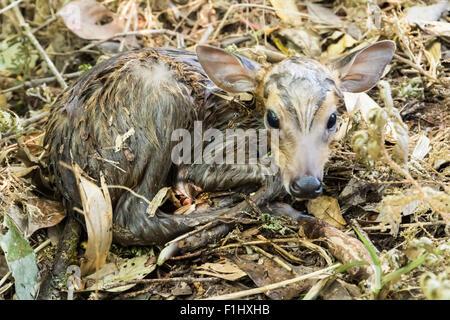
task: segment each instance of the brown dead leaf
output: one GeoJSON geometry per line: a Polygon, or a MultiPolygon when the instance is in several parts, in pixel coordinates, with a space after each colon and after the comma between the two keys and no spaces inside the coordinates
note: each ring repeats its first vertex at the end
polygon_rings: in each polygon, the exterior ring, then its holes
{"type": "Polygon", "coordinates": [[[348,34],[344,34],[344,36],[338,41],[329,45],[326,52],[329,57],[334,57],[338,56],[343,53],[346,49],[351,47],[355,45],[357,42],[353,37],[348,34]]]}
{"type": "MultiPolygon", "coordinates": [[[[61,203],[59,202],[38,198],[32,198],[21,202],[23,208],[20,207],[12,201],[9,204],[9,208],[7,209],[8,215],[14,222],[16,226],[24,236],[28,238],[36,231],[43,228],[48,228],[57,225],[65,216],[65,210],[61,203]]],[[[27,193],[27,196],[31,197],[33,196],[27,193]]],[[[4,199],[1,200],[5,203],[4,199]]]]}
{"type": "Polygon", "coordinates": [[[9,167],[10,171],[14,176],[18,178],[23,177],[27,175],[34,170],[38,168],[40,168],[36,165],[34,166],[29,167],[21,166],[11,166],[9,167]]]}
{"type": "Polygon", "coordinates": [[[200,266],[196,269],[195,273],[199,274],[208,275],[212,276],[231,281],[234,281],[246,276],[246,273],[229,260],[224,259],[216,263],[206,263],[200,266]]]}
{"type": "Polygon", "coordinates": [[[66,216],[64,206],[60,202],[44,199],[37,198],[35,199],[30,199],[25,203],[26,209],[29,214],[27,234],[32,235],[36,231],[42,228],[48,228],[56,225],[66,216]]]}
{"type": "MultiPolygon", "coordinates": [[[[310,239],[323,239],[327,242],[328,249],[332,255],[344,264],[359,261],[371,261],[370,255],[362,242],[337,228],[322,220],[309,217],[304,217],[299,219],[298,220],[300,228],[299,232],[301,236],[305,236],[310,239]]],[[[371,267],[364,265],[365,266],[353,267],[346,270],[353,276],[359,279],[367,279],[373,272],[371,267]]]]}
{"type": "Polygon", "coordinates": [[[315,199],[308,201],[307,206],[308,212],[312,214],[316,217],[326,221],[335,227],[342,228],[346,225],[346,221],[343,219],[339,205],[338,200],[332,197],[326,196],[322,196],[315,199]]]}
{"type": "Polygon", "coordinates": [[[196,207],[196,205],[194,204],[188,204],[178,208],[177,210],[172,213],[175,215],[186,215],[191,213],[195,211],[196,207]]]}
{"type": "Polygon", "coordinates": [[[310,29],[302,27],[304,28],[294,28],[296,29],[288,28],[284,28],[279,31],[279,34],[284,37],[289,41],[296,45],[301,51],[304,54],[309,57],[318,57],[321,53],[320,36],[314,31],[310,29]]]}
{"type": "Polygon", "coordinates": [[[187,296],[192,294],[193,292],[190,286],[185,282],[180,282],[175,285],[175,286],[171,291],[172,295],[177,296],[187,296]]]}
{"type": "MultiPolygon", "coordinates": [[[[271,284],[294,278],[301,275],[307,274],[313,272],[312,268],[300,266],[302,267],[291,268],[295,271],[290,272],[271,259],[263,258],[256,261],[235,257],[233,260],[239,268],[246,272],[248,275],[258,287],[262,287],[271,284]]],[[[290,285],[266,292],[265,293],[270,299],[279,300],[286,300],[298,297],[300,293],[306,291],[314,284],[315,280],[313,279],[307,279],[307,280],[290,284],[290,285]]]]}
{"type": "Polygon", "coordinates": [[[429,71],[432,76],[437,77],[437,68],[440,63],[441,51],[441,44],[439,41],[435,41],[432,45],[428,46],[430,47],[424,51],[426,57],[429,63],[430,67],[429,71]]]}
{"type": "Polygon", "coordinates": [[[86,222],[86,226],[88,234],[88,239],[85,259],[81,266],[81,271],[82,275],[86,275],[102,268],[105,263],[107,254],[110,248],[112,241],[112,206],[108,190],[105,184],[103,176],[101,176],[101,188],[91,181],[83,177],[81,168],[75,164],[74,171],[83,207],[83,212],[86,222]]]}
{"type": "Polygon", "coordinates": [[[449,5],[448,1],[439,1],[441,2],[428,6],[424,6],[420,5],[408,8],[407,13],[407,19],[410,24],[421,24],[429,22],[437,21],[445,11],[450,9],[450,5],[449,5]]]}
{"type": "Polygon", "coordinates": [[[152,200],[147,209],[147,213],[149,217],[153,217],[158,209],[171,195],[171,187],[165,187],[160,189],[152,200]]]}
{"type": "Polygon", "coordinates": [[[128,259],[119,259],[113,264],[109,263],[107,264],[97,272],[85,278],[86,282],[86,290],[91,291],[98,289],[99,290],[105,290],[111,292],[122,292],[128,290],[137,284],[129,284],[118,287],[108,288],[110,286],[123,281],[142,279],[157,268],[155,263],[148,265],[147,262],[153,255],[153,253],[149,253],[144,255],[128,259]]]}
{"type": "Polygon", "coordinates": [[[123,32],[123,24],[120,18],[108,10],[104,5],[93,0],[82,0],[70,2],[59,11],[58,13],[62,18],[69,29],[81,38],[91,40],[104,40],[109,38],[118,33],[123,32]],[[113,20],[105,24],[100,24],[101,20],[106,17],[113,20]]]}
{"type": "Polygon", "coordinates": [[[361,293],[359,288],[355,285],[345,282],[340,279],[338,279],[329,286],[320,292],[320,297],[321,296],[323,300],[352,300],[360,298],[362,294],[361,293]]]}
{"type": "Polygon", "coordinates": [[[314,22],[332,26],[339,27],[343,26],[343,21],[335,14],[331,10],[327,8],[311,2],[307,2],[307,6],[310,19],[314,22]]]}
{"type": "Polygon", "coordinates": [[[298,9],[296,4],[294,0],[270,0],[270,2],[275,9],[279,9],[275,12],[280,18],[283,22],[296,26],[298,26],[302,25],[302,20],[298,9]]]}

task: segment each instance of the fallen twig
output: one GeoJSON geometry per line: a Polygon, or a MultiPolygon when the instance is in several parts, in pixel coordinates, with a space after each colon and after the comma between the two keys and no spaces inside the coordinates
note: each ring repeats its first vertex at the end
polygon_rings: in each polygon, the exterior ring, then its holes
{"type": "Polygon", "coordinates": [[[58,82],[63,89],[67,89],[67,85],[61,75],[40,44],[33,34],[31,29],[28,23],[26,23],[24,18],[17,6],[16,5],[13,9],[17,18],[18,18],[20,26],[24,29],[23,32],[29,39],[39,52],[42,58],[47,64],[50,69],[55,76],[58,82]]]}
{"type": "Polygon", "coordinates": [[[266,239],[264,236],[260,235],[258,235],[257,238],[262,239],[260,240],[266,241],[271,244],[274,248],[276,250],[286,258],[297,263],[302,263],[305,262],[301,259],[291,254],[281,247],[275,243],[270,240],[266,239]]]}
{"type": "MultiPolygon", "coordinates": [[[[95,46],[117,37],[121,37],[131,35],[139,35],[160,34],[166,34],[170,35],[175,36],[179,35],[186,38],[186,36],[174,31],[165,29],[144,29],[146,30],[131,31],[118,33],[106,39],[98,41],[93,42],[81,48],[79,51],[83,51],[91,48],[95,46]]],[[[191,40],[190,38],[187,39],[191,40]]]]}
{"type": "Polygon", "coordinates": [[[102,290],[107,290],[124,286],[132,284],[145,284],[158,283],[181,282],[187,282],[191,283],[198,282],[210,282],[219,281],[223,279],[212,277],[204,278],[182,277],[175,277],[173,278],[151,279],[138,279],[125,281],[121,281],[104,287],[102,290]]]}
{"type": "Polygon", "coordinates": [[[16,6],[22,2],[24,0],[18,0],[14,2],[13,2],[5,7],[6,8],[0,9],[0,14],[2,14],[8,10],[16,6]]]}
{"type": "Polygon", "coordinates": [[[259,247],[257,246],[251,246],[253,250],[272,260],[279,265],[285,269],[290,272],[292,271],[292,268],[283,261],[280,258],[269,253],[268,253],[259,247]]]}
{"type": "MultiPolygon", "coordinates": [[[[444,221],[437,221],[433,222],[426,222],[408,223],[400,224],[399,227],[401,228],[416,227],[420,227],[438,225],[444,225],[448,224],[444,221]]],[[[361,230],[368,231],[380,231],[393,228],[389,225],[384,225],[382,226],[377,226],[361,227],[361,230]]]]}
{"type": "Polygon", "coordinates": [[[435,81],[440,83],[441,81],[422,68],[421,66],[416,64],[409,60],[400,56],[401,55],[395,54],[394,53],[394,57],[401,62],[406,64],[417,70],[418,72],[427,77],[435,81]]]}
{"type": "MultiPolygon", "coordinates": [[[[30,88],[35,87],[42,84],[51,82],[56,80],[57,79],[54,75],[53,77],[49,77],[38,79],[23,82],[22,84],[2,90],[0,93],[1,94],[14,91],[20,89],[24,87],[26,88],[30,88]]],[[[84,71],[81,71],[77,72],[60,75],[64,78],[69,79],[76,78],[82,75],[84,71]]]]}
{"type": "Polygon", "coordinates": [[[174,243],[184,239],[212,226],[212,225],[214,221],[212,221],[208,223],[199,227],[178,237],[166,243],[166,246],[168,246],[174,243]]]}

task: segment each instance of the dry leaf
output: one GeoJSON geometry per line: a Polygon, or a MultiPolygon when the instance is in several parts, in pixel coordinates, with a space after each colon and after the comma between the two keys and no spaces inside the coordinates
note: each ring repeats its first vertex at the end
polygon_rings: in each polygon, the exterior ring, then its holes
{"type": "Polygon", "coordinates": [[[29,167],[19,166],[10,166],[9,169],[12,174],[17,178],[26,176],[28,174],[34,170],[35,169],[40,168],[36,165],[34,166],[29,167]]]}
{"type": "Polygon", "coordinates": [[[323,300],[354,300],[360,298],[362,294],[361,290],[356,285],[345,282],[340,279],[336,279],[331,285],[327,286],[324,290],[320,292],[320,296],[321,296],[323,300]]]}
{"type": "Polygon", "coordinates": [[[446,22],[437,21],[435,22],[430,22],[426,24],[426,25],[422,27],[423,30],[428,33],[439,37],[450,37],[450,23],[446,22]]]}
{"type": "Polygon", "coordinates": [[[279,31],[279,34],[300,48],[301,51],[307,56],[311,57],[315,57],[320,56],[321,52],[320,40],[320,36],[312,30],[304,28],[290,29],[284,28],[279,31]]]}
{"type": "Polygon", "coordinates": [[[326,196],[322,196],[315,199],[309,200],[307,204],[308,212],[312,214],[316,217],[321,219],[327,222],[336,227],[341,228],[346,225],[346,221],[342,217],[339,205],[338,200],[332,197],[326,196]]]}
{"type": "MultiPolygon", "coordinates": [[[[311,218],[300,218],[298,220],[300,228],[299,231],[300,235],[305,236],[310,239],[322,239],[326,241],[330,253],[340,261],[345,264],[357,261],[371,261],[370,255],[363,243],[356,238],[340,230],[324,220],[311,218]]],[[[372,268],[368,266],[360,266],[346,269],[353,276],[361,280],[363,279],[367,279],[373,272],[372,268]]]]}
{"type": "Polygon", "coordinates": [[[429,72],[435,77],[437,77],[437,68],[440,62],[441,52],[441,44],[439,41],[435,41],[429,48],[429,49],[425,50],[425,55],[430,65],[430,67],[429,72]]]}
{"type": "Polygon", "coordinates": [[[200,274],[212,276],[231,281],[234,281],[246,276],[246,273],[243,271],[232,262],[226,259],[224,259],[216,263],[206,263],[196,268],[195,273],[200,274]]]}
{"type": "Polygon", "coordinates": [[[352,113],[360,110],[363,117],[366,122],[368,121],[368,114],[370,110],[374,108],[379,109],[380,107],[376,102],[365,93],[358,93],[344,92],[344,101],[347,112],[352,113]]]}
{"type": "Polygon", "coordinates": [[[186,215],[191,213],[195,211],[196,207],[196,204],[188,204],[183,206],[182,206],[177,209],[177,210],[172,213],[175,215],[186,215]]]}
{"type": "Polygon", "coordinates": [[[307,2],[307,7],[310,19],[314,22],[339,27],[343,26],[343,23],[341,19],[329,9],[316,4],[311,2],[307,2]]]}
{"type": "Polygon", "coordinates": [[[437,21],[446,10],[450,9],[449,1],[442,1],[436,4],[428,6],[418,6],[410,7],[407,11],[407,19],[410,24],[418,24],[430,22],[437,21]]]}
{"type": "Polygon", "coordinates": [[[91,40],[105,40],[123,31],[123,25],[121,20],[114,14],[107,9],[104,5],[93,0],[82,0],[70,2],[59,11],[58,13],[62,18],[69,29],[81,38],[91,40]],[[111,22],[101,25],[100,22],[105,17],[112,18],[111,22]]]}
{"type": "Polygon", "coordinates": [[[87,281],[92,280],[97,281],[103,279],[107,276],[115,273],[119,271],[119,267],[114,263],[109,262],[111,263],[106,263],[101,269],[85,277],[86,282],[87,281]]]}
{"type": "MultiPolygon", "coordinates": [[[[36,231],[43,228],[48,228],[57,225],[65,216],[65,210],[63,206],[60,202],[38,198],[32,198],[25,201],[21,201],[24,209],[18,208],[20,207],[13,202],[11,202],[8,209],[8,215],[14,222],[19,231],[27,238],[31,236],[36,231]]],[[[26,196],[32,197],[31,193],[26,196]]]]}
{"type": "MultiPolygon", "coordinates": [[[[369,118],[372,113],[376,110],[384,110],[369,96],[365,93],[359,93],[343,92],[346,109],[349,113],[353,113],[359,111],[363,118],[366,123],[370,122],[369,118]]],[[[392,123],[391,119],[388,119],[386,127],[385,135],[385,139],[393,143],[396,141],[395,136],[394,124],[392,123]]]]}
{"type": "Polygon", "coordinates": [[[274,8],[279,10],[276,11],[276,13],[280,18],[283,22],[294,25],[294,26],[298,26],[302,25],[302,20],[296,4],[294,0],[270,0],[271,3],[274,8]]]}
{"type": "Polygon", "coordinates": [[[422,200],[417,189],[403,190],[391,195],[385,196],[379,204],[376,209],[380,214],[376,221],[386,225],[388,223],[391,227],[391,234],[395,236],[398,234],[402,216],[417,213],[417,214],[424,213],[430,209],[440,214],[447,223],[450,221],[450,196],[448,193],[441,191],[437,191],[429,187],[423,187],[424,196],[422,200]]]}
{"type": "Polygon", "coordinates": [[[171,294],[175,296],[184,296],[191,295],[193,292],[191,288],[187,283],[183,281],[184,282],[178,282],[175,286],[171,291],[171,294]]]}
{"type": "Polygon", "coordinates": [[[154,197],[151,202],[147,208],[147,212],[149,216],[149,217],[153,217],[158,209],[171,195],[171,187],[162,187],[154,197]]]}
{"type": "Polygon", "coordinates": [[[142,279],[154,270],[157,265],[154,263],[146,266],[148,260],[153,256],[150,254],[129,259],[123,260],[117,270],[108,264],[104,267],[108,269],[104,271],[99,270],[97,279],[94,275],[85,278],[91,280],[87,285],[86,291],[101,290],[105,290],[111,292],[123,292],[135,286],[136,284],[125,285],[120,287],[108,289],[103,289],[106,287],[121,281],[127,281],[131,280],[142,279]]]}
{"type": "Polygon", "coordinates": [[[357,42],[354,38],[347,34],[346,34],[336,43],[330,44],[327,49],[327,54],[330,58],[331,57],[337,56],[343,53],[346,49],[351,47],[357,43],[357,42]]]}
{"type": "Polygon", "coordinates": [[[423,160],[424,158],[429,152],[432,149],[430,145],[430,139],[423,133],[422,133],[415,147],[411,157],[412,159],[423,160]]]}
{"type": "Polygon", "coordinates": [[[75,164],[74,171],[83,207],[83,213],[85,218],[88,235],[88,239],[85,258],[81,266],[81,271],[82,275],[89,274],[102,268],[105,263],[107,254],[109,251],[112,241],[112,206],[108,190],[105,184],[103,176],[101,176],[101,188],[89,180],[83,177],[81,168],[75,164]]]}
{"type": "Polygon", "coordinates": [[[48,228],[57,225],[65,216],[65,208],[60,202],[39,198],[28,200],[25,204],[28,215],[28,223],[27,236],[31,235],[36,231],[42,228],[48,228]]]}
{"type": "MultiPolygon", "coordinates": [[[[256,285],[260,287],[275,283],[313,272],[315,270],[311,267],[299,266],[292,266],[292,271],[288,271],[273,260],[264,257],[255,261],[235,256],[234,255],[233,261],[240,269],[244,270],[256,285]]],[[[314,283],[316,279],[305,279],[307,280],[297,282],[289,285],[265,292],[265,295],[274,300],[288,300],[299,296],[300,293],[309,289],[314,283]]]]}

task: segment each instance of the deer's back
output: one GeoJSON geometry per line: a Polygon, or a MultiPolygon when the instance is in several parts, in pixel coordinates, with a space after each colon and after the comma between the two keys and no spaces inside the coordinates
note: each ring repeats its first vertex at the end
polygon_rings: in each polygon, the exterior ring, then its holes
{"type": "MultiPolygon", "coordinates": [[[[58,164],[62,161],[68,164],[75,162],[89,175],[95,179],[99,179],[99,173],[103,172],[108,184],[122,185],[132,188],[138,184],[148,166],[154,152],[168,152],[168,162],[154,165],[170,167],[170,142],[167,138],[175,128],[191,128],[193,120],[205,117],[208,102],[211,98],[210,91],[204,88],[213,87],[201,68],[194,54],[183,50],[161,49],[146,49],[118,55],[92,68],[78,80],[76,84],[65,92],[53,107],[48,123],[44,142],[48,149],[49,163],[58,188],[66,198],[80,202],[73,174],[58,164]]],[[[113,204],[124,190],[112,189],[111,194],[113,204]]]]}

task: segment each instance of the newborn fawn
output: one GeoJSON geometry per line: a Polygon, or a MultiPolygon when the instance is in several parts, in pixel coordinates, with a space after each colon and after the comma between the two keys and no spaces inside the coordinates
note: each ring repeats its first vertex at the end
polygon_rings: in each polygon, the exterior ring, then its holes
{"type": "MultiPolygon", "coordinates": [[[[315,60],[298,56],[289,57],[273,65],[262,65],[243,57],[215,47],[198,45],[195,53],[179,49],[146,49],[120,54],[90,69],[58,100],[49,118],[44,142],[49,156],[49,166],[58,189],[70,206],[81,204],[74,173],[60,162],[77,165],[98,182],[102,172],[108,185],[122,185],[151,200],[162,187],[174,186],[189,196],[191,186],[204,191],[238,190],[243,187],[261,185],[271,175],[278,176],[277,188],[273,188],[274,196],[284,191],[297,198],[314,198],[321,194],[324,165],[328,158],[330,142],[336,129],[336,106],[343,92],[363,92],[373,87],[381,77],[395,50],[393,41],[381,41],[349,55],[337,62],[325,65],[315,60]],[[247,137],[244,144],[229,144],[247,134],[250,130],[266,133],[266,137],[257,136],[257,141],[247,137]],[[180,144],[181,133],[191,133],[192,153],[180,144]],[[239,152],[244,149],[245,161],[236,161],[234,155],[228,158],[229,150],[239,152]],[[252,153],[247,150],[254,144],[265,142],[269,146],[252,153]],[[241,93],[251,93],[253,98],[251,102],[236,98],[241,93]],[[267,159],[273,159],[278,170],[268,170],[267,159]],[[227,136],[226,141],[216,138],[222,134],[227,136]],[[199,130],[206,134],[198,139],[199,130]],[[226,157],[219,154],[226,149],[226,157]]],[[[165,242],[191,229],[193,220],[212,213],[208,212],[185,215],[173,215],[159,210],[151,218],[147,212],[148,202],[121,188],[110,189],[113,208],[114,239],[120,243],[144,245],[165,242]]]]}

